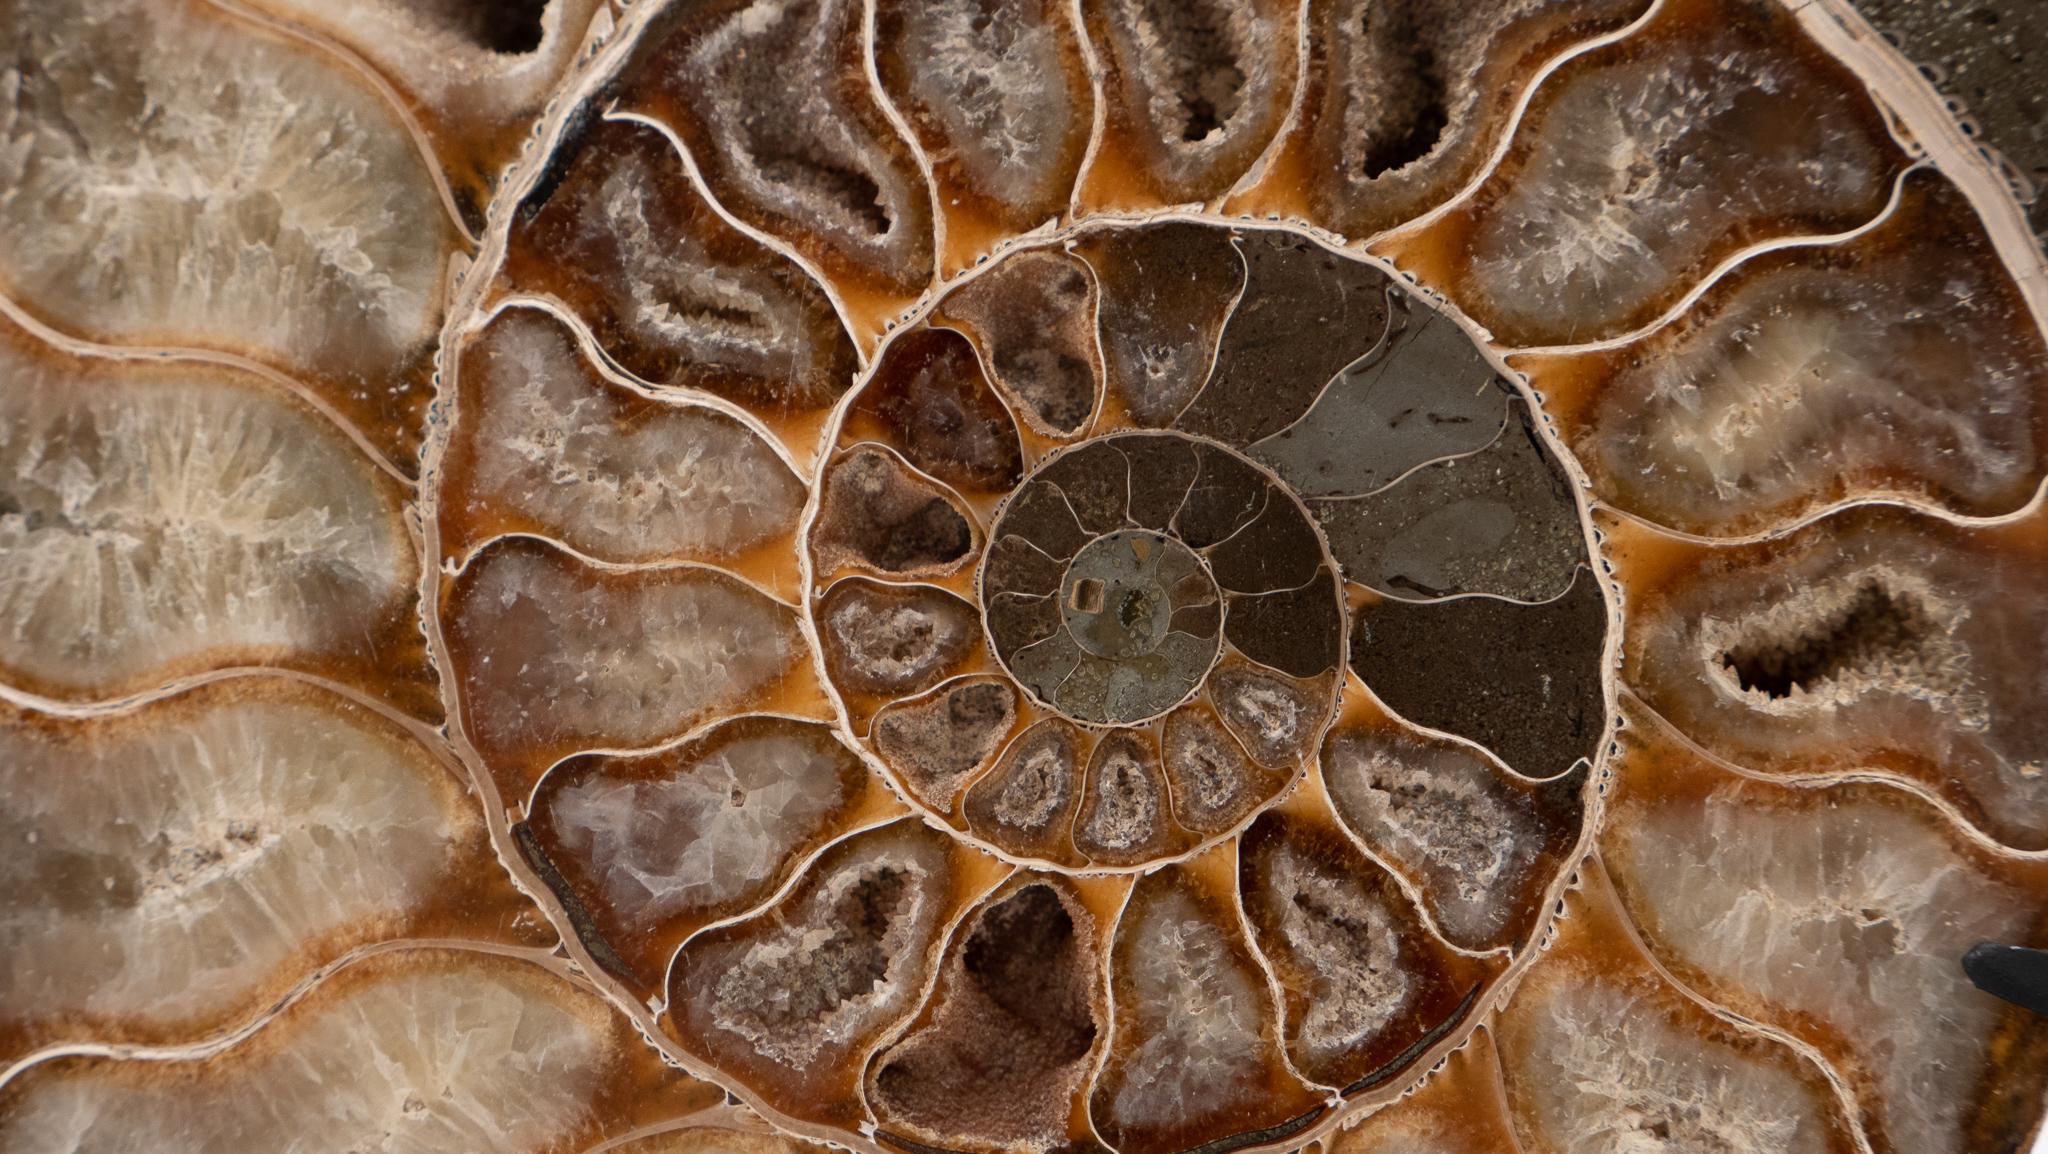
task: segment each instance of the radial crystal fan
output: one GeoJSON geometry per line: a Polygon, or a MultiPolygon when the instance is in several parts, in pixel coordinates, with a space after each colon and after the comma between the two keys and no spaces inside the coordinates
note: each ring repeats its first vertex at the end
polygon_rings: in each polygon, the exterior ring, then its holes
{"type": "MultiPolygon", "coordinates": [[[[2048,1097],[2048,1021],[1973,986],[1961,958],[1980,943],[2048,950],[2048,262],[2027,227],[2028,175],[1917,67],[1837,0],[0,0],[0,839],[0,1153],[905,1154],[2039,1154],[2048,1097]]],[[[1939,44],[2048,60],[1998,0],[1907,22],[1939,44]]]]}

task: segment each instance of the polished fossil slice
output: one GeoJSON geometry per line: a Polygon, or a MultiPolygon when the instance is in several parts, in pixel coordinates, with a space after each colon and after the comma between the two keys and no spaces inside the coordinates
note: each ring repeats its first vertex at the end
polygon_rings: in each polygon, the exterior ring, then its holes
{"type": "Polygon", "coordinates": [[[436,1150],[475,1142],[493,1150],[548,1151],[591,1142],[607,1128],[592,1109],[604,1101],[638,1102],[614,1116],[622,1121],[645,1107],[684,1111],[703,1100],[702,1089],[680,1084],[629,1038],[627,1026],[588,991],[536,964],[472,952],[421,950],[389,955],[351,967],[290,1008],[248,1044],[214,1057],[159,1063],[74,1059],[41,1064],[7,1087],[0,1109],[0,1143],[11,1149],[129,1149],[168,1145],[197,1149],[318,1142],[322,1149],[436,1150]]]}
{"type": "Polygon", "coordinates": [[[1238,5],[1215,0],[1168,3],[1157,0],[1087,0],[1079,6],[1103,76],[1096,85],[1105,123],[1077,194],[1086,202],[1110,206],[1216,200],[1253,166],[1280,128],[1299,69],[1292,36],[1293,6],[1282,0],[1258,0],[1238,5]]]}
{"type": "Polygon", "coordinates": [[[1759,255],[1716,284],[1679,320],[1619,349],[1516,360],[1555,399],[1553,407],[1600,493],[1615,506],[1683,532],[1720,536],[1772,529],[1849,498],[1907,497],[1978,517],[2008,514],[2026,505],[2041,482],[2048,423],[2039,411],[2048,346],[1966,201],[1931,171],[1907,174],[1900,206],[1868,232],[1845,245],[1759,255]]]}
{"type": "Polygon", "coordinates": [[[600,560],[631,563],[665,559],[730,560],[765,546],[787,552],[804,501],[802,483],[769,441],[742,420],[717,408],[639,393],[605,377],[580,353],[567,326],[538,310],[511,309],[493,318],[467,349],[458,429],[442,463],[443,540],[453,547],[507,531],[542,532],[600,560]]]}
{"type": "Polygon", "coordinates": [[[304,669],[356,683],[382,679],[390,696],[412,709],[426,708],[429,676],[418,639],[416,593],[418,559],[403,516],[404,489],[312,406],[247,371],[197,364],[151,364],[54,352],[20,329],[0,324],[0,617],[0,667],[16,688],[69,699],[116,697],[227,665],[276,665],[304,669]]]}
{"type": "Polygon", "coordinates": [[[948,264],[957,265],[998,238],[1026,231],[1062,215],[1091,137],[1094,94],[1074,18],[1067,6],[1048,0],[1011,3],[998,0],[892,0],[875,5],[875,68],[885,93],[902,113],[917,141],[953,194],[940,203],[948,264]]]}
{"type": "Polygon", "coordinates": [[[464,728],[479,749],[486,750],[506,787],[522,794],[562,754],[593,746],[648,746],[679,735],[696,723],[743,705],[765,703],[789,689],[781,680],[808,655],[792,609],[721,570],[687,566],[621,570],[598,567],[532,537],[504,537],[485,547],[449,585],[445,627],[454,673],[464,692],[464,728]]]}
{"type": "MultiPolygon", "coordinates": [[[[2040,661],[2048,260],[2025,229],[2026,180],[1839,0],[0,0],[0,938],[0,1146],[8,1150],[502,1150],[557,1154],[2017,1154],[2041,1137],[2048,1025],[1970,986],[1955,960],[1980,939],[2048,947],[2040,661]]],[[[1994,2],[1986,43],[2030,25],[1994,2]]]]}
{"type": "Polygon", "coordinates": [[[211,5],[105,0],[76,4],[23,2],[0,8],[0,26],[14,62],[0,91],[0,178],[11,190],[0,216],[0,285],[34,314],[69,334],[121,344],[196,347],[243,354],[301,375],[400,468],[415,468],[431,387],[424,370],[438,336],[445,269],[459,236],[393,110],[329,55],[211,5]]]}
{"type": "Polygon", "coordinates": [[[579,755],[552,768],[529,803],[526,847],[535,865],[593,927],[588,940],[609,967],[639,985],[656,989],[678,944],[703,925],[749,910],[787,881],[797,859],[870,816],[878,808],[869,776],[849,749],[835,740],[827,725],[771,716],[744,716],[718,725],[689,742],[641,755],[579,755]]]}
{"type": "Polygon", "coordinates": [[[1888,1150],[2009,1148],[2038,1122],[2023,1103],[2043,1092],[2043,1070],[2027,1051],[2022,1012],[1970,987],[1956,961],[1975,940],[2012,940],[2032,933],[2026,893],[2041,885],[2041,863],[1994,855],[1908,795],[1859,783],[1789,786],[1732,778],[1649,727],[1626,742],[1625,762],[1669,783],[1655,799],[1627,784],[1605,837],[1623,901],[1650,942],[1692,987],[1812,1045],[1857,1085],[1866,1130],[1888,1150]]]}
{"type": "Polygon", "coordinates": [[[2041,675],[2033,654],[2048,630],[2048,611],[2039,581],[2041,536],[2038,522],[1966,530],[1927,516],[1862,506],[1765,543],[1708,547],[1654,543],[1618,530],[1614,541],[1640,615],[1629,647],[1635,692],[1699,746],[1749,769],[1784,774],[1855,770],[1896,774],[1960,806],[1971,822],[2005,843],[2032,851],[2048,845],[2048,741],[2037,708],[2041,675]]]}
{"type": "Polygon", "coordinates": [[[1580,775],[1568,774],[1543,782],[1529,782],[1499,771],[1481,750],[1449,739],[1412,734],[1386,715],[1368,716],[1362,710],[1330,731],[1322,753],[1323,776],[1335,811],[1360,839],[1417,885],[1439,931],[1452,943],[1475,951],[1525,942],[1543,912],[1544,893],[1559,861],[1571,853],[1582,829],[1579,795],[1585,784],[1580,775]]]}
{"type": "Polygon", "coordinates": [[[1540,88],[1508,154],[1468,204],[1415,239],[1399,242],[1507,346],[1576,343],[1620,334],[1650,321],[1718,263],[1746,245],[1771,238],[1844,232],[1877,216],[1906,157],[1886,131],[1881,112],[1840,68],[1791,31],[1794,17],[1776,4],[1739,0],[1680,0],[1665,4],[1651,23],[1632,37],[1574,59],[1540,88]]]}
{"type": "Polygon", "coordinates": [[[576,127],[573,137],[560,143],[548,181],[529,191],[508,231],[504,277],[516,291],[561,301],[574,310],[605,354],[645,383],[699,389],[774,410],[822,408],[839,395],[854,369],[855,353],[826,293],[789,261],[729,223],[686,179],[682,160],[669,138],[645,123],[608,119],[576,127]]]}
{"type": "Polygon", "coordinates": [[[1089,1107],[1100,1128],[1119,1150],[1168,1151],[1183,1149],[1222,1120],[1248,1130],[1282,1126],[1316,1109],[1316,1094],[1285,1066],[1274,1010],[1259,964],[1236,928],[1226,874],[1206,860],[1150,874],[1137,885],[1123,914],[1113,966],[1114,1041],[1089,1107]]]}
{"type": "Polygon", "coordinates": [[[1631,944],[1609,885],[1595,874],[1568,901],[1560,935],[1500,1022],[1502,1073],[1518,1133],[1536,1150],[1625,1149],[1632,1142],[1658,1148],[1828,1154],[1856,1149],[1839,1101],[1818,1065],[1780,1041],[1743,1032],[1687,998],[1631,944]]]}
{"type": "Polygon", "coordinates": [[[0,719],[0,787],[11,800],[0,820],[16,849],[0,872],[7,882],[0,910],[1,965],[0,1046],[17,1057],[26,1045],[82,1038],[158,1041],[194,1036],[253,1012],[295,983],[309,962],[399,933],[445,934],[489,909],[508,920],[506,940],[546,939],[508,924],[523,905],[490,855],[483,823],[454,776],[416,737],[375,712],[334,693],[275,679],[245,678],[209,686],[117,716],[64,721],[10,708],[0,719]]]}
{"type": "Polygon", "coordinates": [[[740,219],[779,236],[835,274],[877,292],[912,296],[930,278],[933,266],[932,198],[879,93],[867,82],[864,65],[864,6],[844,0],[799,4],[729,2],[672,6],[650,24],[635,58],[613,84],[626,107],[650,115],[684,143],[711,193],[740,219]]]}

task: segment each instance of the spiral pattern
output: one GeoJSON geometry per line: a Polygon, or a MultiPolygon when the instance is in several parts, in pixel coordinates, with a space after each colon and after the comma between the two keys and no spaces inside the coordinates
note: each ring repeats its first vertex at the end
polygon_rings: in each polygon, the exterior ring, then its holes
{"type": "Polygon", "coordinates": [[[2011,1154],[2040,1134],[2048,1025],[1972,986],[1956,961],[1979,940],[2048,946],[2048,585],[2048,264],[1971,127],[1839,0],[0,0],[0,759],[0,1150],[502,1150],[512,1154],[1287,1154],[1680,1154],[2011,1154]]]}

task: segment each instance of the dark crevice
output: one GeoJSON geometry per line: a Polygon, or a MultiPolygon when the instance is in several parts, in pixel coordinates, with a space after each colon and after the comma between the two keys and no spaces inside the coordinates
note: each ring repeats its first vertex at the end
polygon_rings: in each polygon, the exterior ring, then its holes
{"type": "Polygon", "coordinates": [[[1155,25],[1163,39],[1162,49],[1170,63],[1175,94],[1181,109],[1180,138],[1187,143],[1199,141],[1225,126],[1240,107],[1246,74],[1241,68],[1229,34],[1227,11],[1212,3],[1178,3],[1154,7],[1155,25]]]}
{"type": "Polygon", "coordinates": [[[1445,85],[1437,58],[1410,2],[1366,6],[1360,35],[1387,48],[1374,56],[1391,66],[1372,82],[1377,114],[1359,144],[1359,162],[1362,175],[1369,179],[1406,167],[1435,150],[1448,124],[1445,85]]]}
{"type": "Polygon", "coordinates": [[[883,1144],[896,1147],[914,1154],[964,1154],[952,1148],[929,1144],[883,1130],[876,1130],[876,1136],[883,1144]]]}
{"type": "MultiPolygon", "coordinates": [[[[1345,912],[1317,894],[1304,890],[1296,890],[1291,897],[1292,904],[1311,920],[1331,927],[1344,939],[1363,943],[1370,942],[1371,926],[1361,918],[1348,916],[1345,912]]],[[[1358,953],[1363,957],[1370,952],[1362,943],[1358,953]]]]}
{"type": "Polygon", "coordinates": [[[1047,886],[1029,886],[987,912],[967,944],[963,960],[965,974],[982,993],[1043,1043],[1047,1055],[1056,1062],[1070,1062],[1085,1056],[1093,1045],[1097,1029],[1076,989],[1069,967],[1058,963],[1072,958],[1075,924],[1057,894],[1047,886]]]}
{"type": "Polygon", "coordinates": [[[776,153],[762,149],[754,157],[762,173],[769,181],[842,206],[875,237],[886,237],[892,232],[894,221],[883,200],[881,187],[865,173],[797,152],[776,153]]]}
{"type": "Polygon", "coordinates": [[[1444,598],[1459,591],[1454,588],[1440,588],[1431,586],[1401,574],[1397,574],[1385,579],[1385,584],[1395,591],[1412,595],[1419,599],[1435,600],[1444,598]]]}
{"type": "Polygon", "coordinates": [[[1924,606],[1915,598],[1893,592],[1876,579],[1867,580],[1845,604],[1786,636],[1757,638],[1724,651],[1719,659],[1743,690],[1780,701],[1799,691],[1809,691],[1853,669],[1871,669],[1892,663],[1909,664],[1937,627],[1924,606]]]}
{"type": "Polygon", "coordinates": [[[530,53],[540,46],[544,34],[543,19],[549,0],[413,0],[412,7],[424,16],[491,52],[510,55],[530,53]]]}
{"type": "Polygon", "coordinates": [[[885,572],[906,572],[928,564],[949,564],[966,555],[972,544],[971,531],[962,517],[942,498],[932,497],[908,516],[890,526],[876,525],[862,554],[885,572]]]}
{"type": "Polygon", "coordinates": [[[527,822],[513,824],[509,832],[530,866],[554,895],[566,914],[577,937],[596,963],[627,981],[641,982],[646,980],[614,950],[600,930],[595,920],[568,882],[554,865],[527,822]]]}
{"type": "Polygon", "coordinates": [[[1033,1136],[1066,1127],[1071,1094],[1100,1032],[1094,1013],[1099,994],[1089,938],[1066,899],[1047,881],[1027,885],[983,911],[974,921],[942,981],[933,1019],[879,1058],[869,1083],[878,1122],[903,1121],[936,1135],[973,1135],[1001,1148],[1018,1148],[1033,1136]]]}
{"type": "Polygon", "coordinates": [[[1189,1149],[1183,1154],[1225,1154],[1246,1147],[1280,1141],[1302,1131],[1326,1112],[1326,1107],[1319,1106],[1293,1118],[1273,1126],[1217,1139],[1189,1149]]]}
{"type": "Polygon", "coordinates": [[[1454,1028],[1467,1017],[1485,987],[1481,985],[1474,987],[1467,993],[1453,1013],[1389,1061],[1341,1090],[1344,1097],[1350,1097],[1386,1083],[1404,1070],[1430,1048],[1449,1035],[1454,1028]]]}
{"type": "Polygon", "coordinates": [[[1220,113],[1216,105],[1204,91],[1198,89],[1193,95],[1183,95],[1185,117],[1182,132],[1182,141],[1191,143],[1202,140],[1224,124],[1226,116],[1220,113]]]}
{"type": "Polygon", "coordinates": [[[516,215],[521,224],[529,223],[543,211],[568,177],[591,140],[591,129],[600,121],[597,112],[599,100],[590,100],[577,107],[565,119],[556,146],[531,189],[520,203],[516,215]]]}
{"type": "Polygon", "coordinates": [[[694,328],[754,333],[762,343],[768,343],[780,331],[773,322],[764,318],[761,310],[747,308],[736,305],[691,300],[683,302],[676,313],[680,320],[694,328]]]}

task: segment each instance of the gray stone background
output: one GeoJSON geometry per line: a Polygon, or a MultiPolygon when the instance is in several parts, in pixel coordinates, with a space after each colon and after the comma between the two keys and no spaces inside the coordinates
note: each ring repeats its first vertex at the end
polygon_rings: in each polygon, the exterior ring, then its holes
{"type": "Polygon", "coordinates": [[[2030,178],[2041,192],[2029,206],[2029,218],[2037,237],[2048,236],[2048,0],[1854,0],[1867,19],[1935,80],[1936,88],[1957,103],[1985,141],[2030,178]]]}

